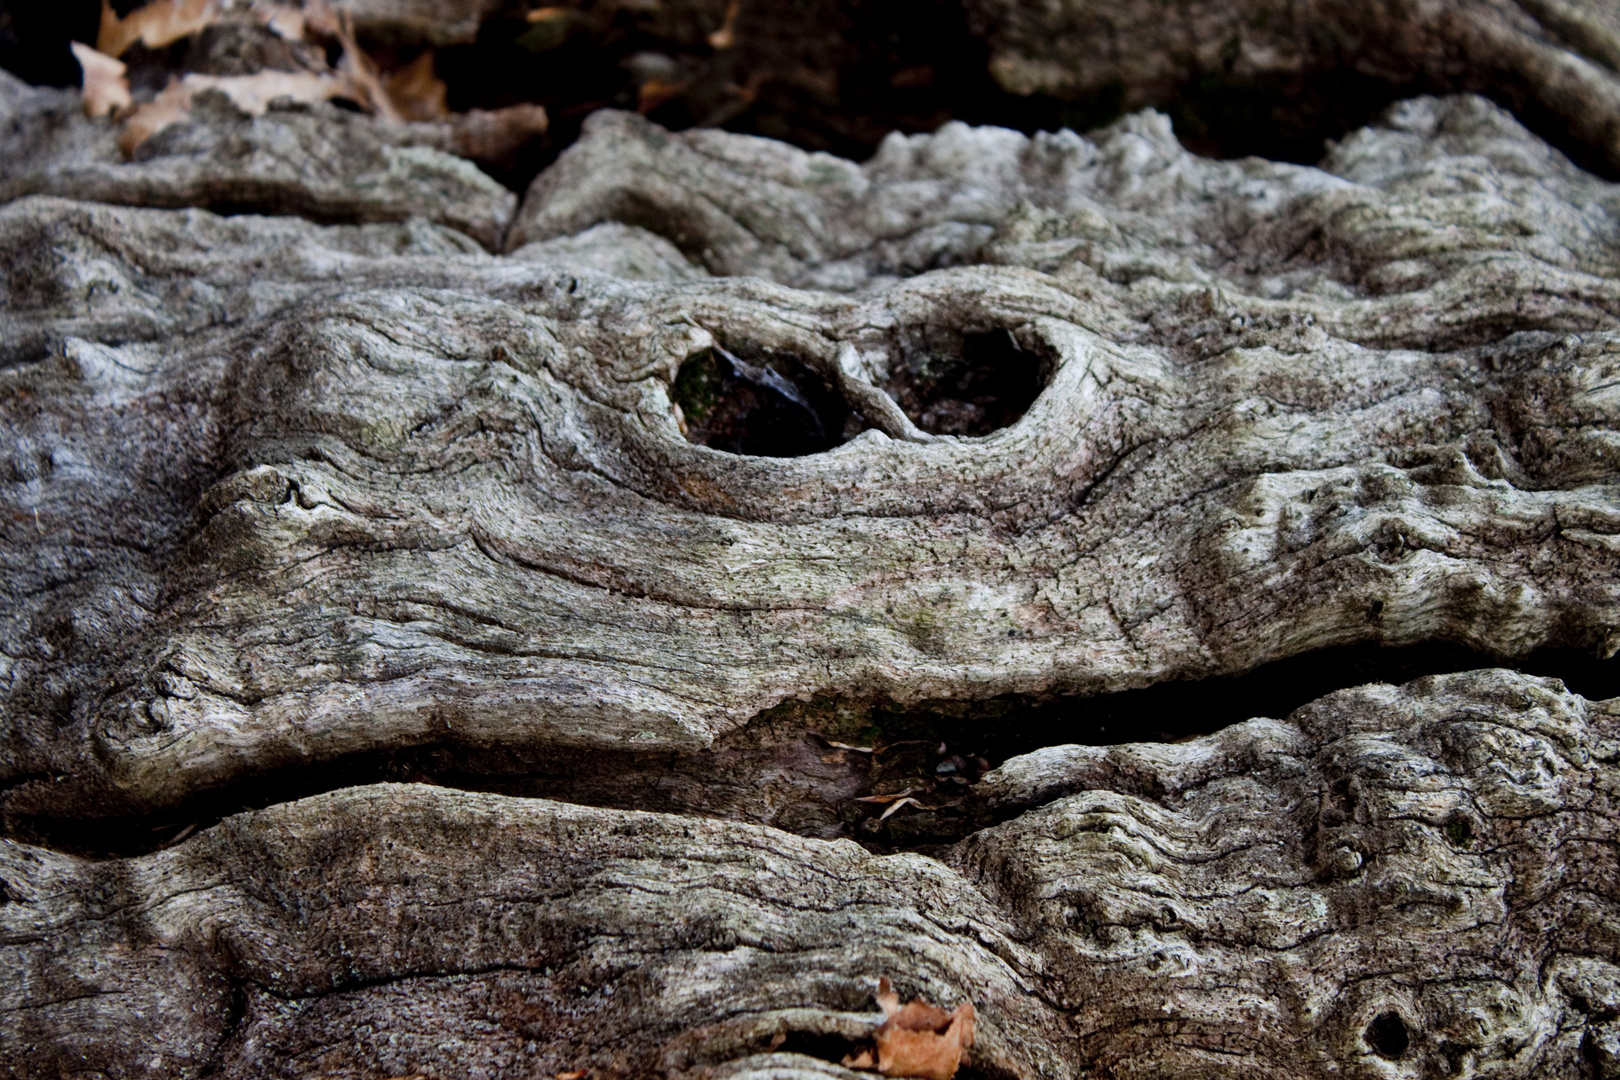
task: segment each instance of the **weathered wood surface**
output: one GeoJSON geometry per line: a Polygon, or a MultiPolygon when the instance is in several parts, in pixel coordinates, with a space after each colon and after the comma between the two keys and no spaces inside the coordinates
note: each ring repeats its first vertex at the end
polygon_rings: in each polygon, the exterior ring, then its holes
{"type": "MultiPolygon", "coordinates": [[[[1228,672],[1336,644],[1458,641],[1510,661],[1547,646],[1613,654],[1619,642],[1620,189],[1580,171],[1481,98],[1417,98],[1341,142],[1319,168],[1193,158],[1153,112],[1086,137],[963,128],[891,141],[865,166],[713,131],[673,136],[625,114],[601,114],[520,206],[415,129],[318,108],[239,118],[216,102],[125,165],[67,96],[0,83],[6,128],[24,149],[0,171],[0,432],[5,440],[0,534],[0,809],[17,835],[130,814],[186,814],[199,796],[357,755],[432,746],[452,761],[619,761],[629,754],[702,754],[778,703],[817,697],[847,706],[1111,691],[1228,672]],[[751,363],[796,356],[857,416],[836,450],[797,458],[741,457],[687,441],[671,401],[681,364],[718,346],[751,363]],[[928,432],[981,406],[916,399],[915,389],[984,340],[1045,372],[1044,390],[1011,426],[973,437],[928,432]],[[253,196],[270,216],[240,215],[242,173],[207,150],[228,143],[290,163],[253,196]]],[[[832,835],[837,815],[754,813],[735,785],[691,783],[667,815],[580,804],[642,805],[585,764],[545,802],[413,785],[349,789],[231,817],[168,851],[98,860],[4,838],[0,1066],[14,1076],[607,1075],[849,1076],[834,1063],[872,1023],[875,978],[981,1013],[980,1076],[1620,1075],[1613,851],[1614,709],[1504,669],[1342,694],[1182,746],[1054,747],[1004,763],[965,795],[983,828],[929,852],[874,856],[832,835]]],[[[825,780],[825,799],[864,791],[854,773],[825,780]]]]}
{"type": "Polygon", "coordinates": [[[0,850],[8,901],[1,909],[5,1062],[11,1075],[217,1076],[545,1076],[584,1068],[603,1076],[850,1077],[832,1064],[874,1024],[877,975],[893,972],[903,992],[975,1002],[981,1018],[973,1063],[979,1076],[1578,1076],[1585,1061],[1612,1075],[1620,1004],[1614,842],[1620,713],[1566,693],[1558,683],[1493,671],[1339,692],[1281,721],[1259,719],[1183,745],[1055,748],[1012,761],[982,782],[989,797],[1024,814],[968,838],[940,858],[871,855],[849,841],[818,841],[759,826],[397,785],[352,789],[233,817],[175,848],[131,860],[87,862],[8,842],[0,850]]]}

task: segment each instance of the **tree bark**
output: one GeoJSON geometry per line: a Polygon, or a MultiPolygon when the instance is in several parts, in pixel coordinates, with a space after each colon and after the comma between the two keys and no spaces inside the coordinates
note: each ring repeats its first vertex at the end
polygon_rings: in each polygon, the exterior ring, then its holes
{"type": "MultiPolygon", "coordinates": [[[[0,921],[0,1065],[12,1076],[526,1075],[829,1076],[875,1024],[875,980],[980,1014],[977,1076],[1620,1076],[1620,982],[1613,841],[1619,707],[1511,669],[1548,649],[1612,657],[1619,645],[1620,189],[1580,170],[1481,97],[1414,98],[1341,141],[1318,167],[1194,157],[1151,110],[1084,137],[948,125],[933,136],[892,136],[865,165],[713,130],[676,134],[606,111],[520,203],[445,149],[444,133],[313,106],[244,118],[216,99],[124,163],[73,95],[0,80],[15,155],[0,178],[3,619],[0,623],[0,921]],[[1078,744],[1108,695],[1357,646],[1462,645],[1505,666],[1340,692],[1182,743],[1078,744]],[[1046,747],[1013,746],[1039,714],[1046,747]]],[[[1140,718],[1129,732],[1208,731],[1194,716],[1140,718]]]]}

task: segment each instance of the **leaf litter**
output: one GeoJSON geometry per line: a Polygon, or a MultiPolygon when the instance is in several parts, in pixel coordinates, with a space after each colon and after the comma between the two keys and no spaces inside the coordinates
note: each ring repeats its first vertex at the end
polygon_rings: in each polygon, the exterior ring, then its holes
{"type": "Polygon", "coordinates": [[[104,0],[96,49],[75,42],[72,49],[84,72],[83,95],[85,113],[92,117],[112,117],[124,123],[117,142],[127,158],[147,139],[190,115],[197,94],[216,90],[247,116],[263,116],[275,100],[307,105],[338,98],[350,101],[386,120],[411,123],[449,123],[447,149],[471,159],[498,165],[507,162],[530,139],[547,132],[549,120],[544,107],[526,102],[499,109],[453,113],[448,107],[448,87],[435,71],[433,50],[425,50],[397,70],[385,73],[357,43],[347,11],[335,13],[327,0],[311,0],[301,8],[273,1],[254,4],[251,17],[285,40],[297,42],[311,37],[335,40],[343,50],[335,70],[261,71],[253,74],[220,76],[192,73],[172,81],[149,102],[134,103],[125,65],[117,58],[137,43],[155,50],[202,31],[223,19],[218,0],[156,0],[120,19],[104,0]]]}
{"type": "Polygon", "coordinates": [[[150,49],[161,48],[196,33],[218,21],[220,14],[216,0],[156,0],[122,18],[117,16],[108,0],[102,0],[99,28],[96,45],[96,50],[116,59],[138,42],[150,49]]]}
{"type": "Polygon", "coordinates": [[[882,977],[876,997],[885,1019],[871,1032],[872,1046],[863,1048],[845,1057],[841,1063],[850,1068],[875,1071],[885,1076],[914,1078],[918,1080],[951,1080],[966,1058],[966,1052],[973,1044],[977,1011],[971,1002],[965,1000],[949,1013],[920,997],[902,1005],[888,977],[882,977]]]}
{"type": "Polygon", "coordinates": [[[99,117],[123,111],[132,106],[132,98],[125,63],[79,42],[71,42],[71,48],[83,71],[83,101],[86,114],[92,117],[99,117]]]}

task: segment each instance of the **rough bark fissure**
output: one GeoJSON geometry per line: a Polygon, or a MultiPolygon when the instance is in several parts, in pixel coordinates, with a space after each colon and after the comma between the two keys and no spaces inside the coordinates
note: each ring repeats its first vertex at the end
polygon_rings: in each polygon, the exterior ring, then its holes
{"type": "Polygon", "coordinates": [[[1318,168],[1190,156],[1152,111],[1084,137],[948,125],[932,136],[893,137],[864,165],[712,130],[673,135],[629,114],[603,113],[518,205],[420,129],[318,107],[243,118],[216,100],[124,164],[73,95],[0,82],[13,155],[0,178],[0,500],[0,814],[0,1067],[8,1076],[531,1076],[852,1077],[837,1061],[872,1030],[875,980],[979,1013],[974,1076],[1620,1076],[1620,961],[1612,793],[1620,779],[1620,706],[1510,668],[1565,651],[1609,658],[1619,645],[1620,189],[1581,171],[1480,97],[1414,98],[1339,142],[1318,168]],[[1191,692],[1106,723],[1185,742],[1102,744],[1108,696],[1304,658],[1440,643],[1511,665],[1348,689],[1241,724],[1191,692]],[[370,783],[311,794],[295,780],[362,760],[456,785],[370,783]],[[862,793],[921,793],[879,828],[862,793]],[[209,213],[219,203],[334,220],[209,213]],[[267,805],[237,813],[228,800],[260,783],[267,805]],[[773,458],[715,449],[767,437],[773,458]]]}

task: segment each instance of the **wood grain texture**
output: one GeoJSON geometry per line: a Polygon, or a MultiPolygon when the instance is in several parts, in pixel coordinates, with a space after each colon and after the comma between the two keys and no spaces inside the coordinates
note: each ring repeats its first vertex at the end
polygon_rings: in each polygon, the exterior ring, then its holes
{"type": "MultiPolygon", "coordinates": [[[[158,808],[249,773],[379,748],[427,743],[693,750],[782,700],[820,695],[871,701],[1110,691],[1250,667],[1335,643],[1455,640],[1504,657],[1552,646],[1615,650],[1613,290],[1606,238],[1615,189],[1572,170],[1483,101],[1421,101],[1340,151],[1348,179],[1319,169],[1193,159],[1151,115],[1089,140],[958,129],[893,145],[945,202],[918,197],[909,240],[927,244],[1001,208],[972,265],[897,278],[879,263],[854,292],[800,290],[759,278],[695,276],[666,245],[597,211],[567,217],[576,238],[529,243],[512,259],[446,252],[438,232],[319,228],[288,221],[19,200],[0,211],[15,296],[8,339],[49,353],[6,369],[16,480],[9,490],[13,596],[6,808],[35,814],[158,808]],[[830,453],[774,460],[719,453],[681,438],[668,394],[681,361],[711,346],[801,357],[858,404],[880,395],[891,367],[959,349],[966,334],[1001,330],[1051,363],[1049,385],[1021,421],[981,439],[930,437],[890,404],[863,435],[830,453]],[[633,282],[589,270],[582,249],[627,249],[659,280],[633,282]],[[1037,191],[989,188],[990,179],[1033,177],[1037,191]],[[1497,190],[1456,192],[1457,169],[1497,190]]],[[[762,141],[708,133],[672,138],[612,117],[596,127],[609,152],[629,138],[730,146],[737,219],[783,204],[768,184],[744,199],[747,154],[758,172],[787,152],[762,141]]],[[[616,189],[591,175],[596,134],[557,169],[611,209],[616,189]]],[[[826,232],[861,218],[806,198],[802,213],[826,232]]],[[[542,178],[522,221],[546,220],[554,181],[542,178]]]]}
{"type": "Polygon", "coordinates": [[[1010,762],[982,783],[1018,817],[970,837],[938,860],[910,854],[876,857],[847,841],[817,841],[758,826],[399,785],[350,789],[233,817],[173,849],[134,859],[88,863],[6,840],[1,846],[0,957],[15,977],[0,992],[7,1028],[0,1058],[9,1075],[214,1076],[547,1075],[584,1068],[599,1076],[860,1076],[831,1064],[876,1026],[876,977],[891,974],[904,994],[976,1003],[980,1025],[971,1065],[978,1076],[1572,1076],[1605,1053],[1620,1000],[1613,843],[1620,710],[1568,694],[1557,682],[1490,671],[1340,692],[1280,720],[1257,720],[1183,745],[1053,748],[1010,762]],[[1374,1023],[1386,1017],[1406,1044],[1396,1052],[1374,1023]]]}
{"type": "Polygon", "coordinates": [[[327,104],[278,107],[257,118],[241,114],[220,94],[203,93],[187,118],[143,141],[130,161],[119,147],[117,126],[83,116],[78,93],[28,86],[0,71],[0,115],[10,156],[0,168],[0,200],[37,194],[143,207],[202,207],[226,214],[247,213],[298,215],[320,222],[403,222],[417,217],[455,229],[488,248],[498,245],[514,204],[513,195],[471,163],[453,154],[457,135],[449,122],[390,123],[327,104]]]}
{"type": "Polygon", "coordinates": [[[1415,98],[1341,141],[1319,167],[1195,158],[1152,111],[1083,137],[948,125],[934,136],[894,137],[864,166],[716,131],[674,134],[605,112],[521,202],[368,116],[331,136],[319,111],[246,118],[207,108],[149,160],[78,167],[105,133],[67,119],[62,95],[0,86],[19,147],[0,222],[0,848],[0,1074],[21,1077],[519,1076],[828,1077],[876,1021],[875,980],[980,1014],[976,1077],[1615,1076],[1620,1069],[1613,849],[1616,708],[1507,669],[1536,650],[1619,648],[1620,188],[1582,172],[1481,97],[1415,98]],[[1465,644],[1508,667],[1350,691],[1182,744],[1081,747],[1066,730],[971,784],[960,834],[883,856],[839,838],[860,772],[798,723],[926,702],[968,703],[995,724],[1042,695],[1097,695],[1255,668],[1336,645],[1465,644]],[[746,457],[690,442],[674,407],[683,365],[730,355],[736,371],[794,358],[855,417],[836,449],[804,456],[746,457]],[[541,800],[407,783],[346,788],[228,816],[175,846],[115,859],[68,853],[51,835],[203,820],[195,808],[362,757],[420,750],[473,774],[502,761],[552,764],[541,800]],[[982,437],[933,432],[916,395],[987,340],[1045,380],[1025,413],[982,437]],[[240,176],[206,149],[233,137],[322,164],[275,180],[258,214],[207,210],[240,176]]]}

